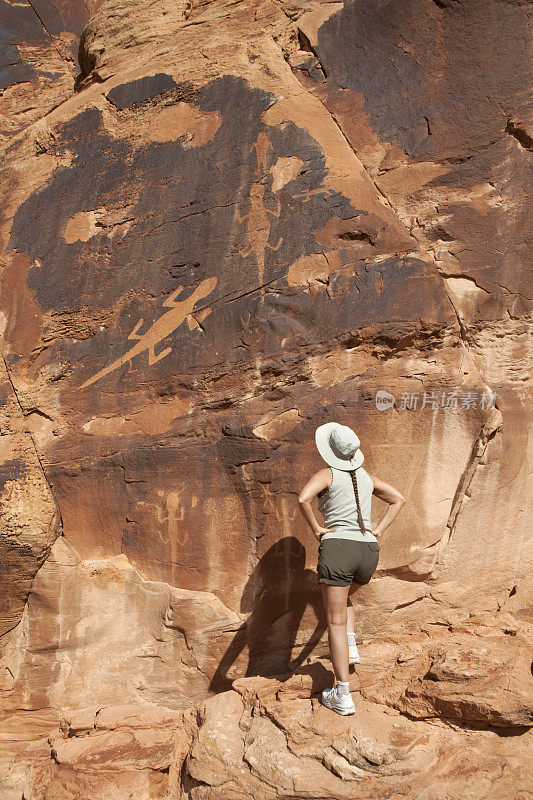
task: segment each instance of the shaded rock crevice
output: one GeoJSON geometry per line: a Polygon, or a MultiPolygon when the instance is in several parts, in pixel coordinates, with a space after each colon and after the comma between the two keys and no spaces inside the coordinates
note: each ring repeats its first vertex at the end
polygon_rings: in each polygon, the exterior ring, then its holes
{"type": "Polygon", "coordinates": [[[438,543],[433,567],[427,579],[429,585],[439,580],[432,573],[439,568],[439,564],[453,536],[453,532],[462,508],[465,498],[469,498],[469,491],[477,470],[482,462],[489,444],[498,434],[502,434],[503,426],[503,418],[497,408],[483,426],[473,446],[468,463],[458,483],[452,503],[450,514],[442,537],[438,543]]]}
{"type": "MultiPolygon", "coordinates": [[[[35,456],[39,464],[42,474],[54,503],[58,519],[58,536],[63,535],[63,523],[60,509],[49,481],[40,455],[33,436],[30,430],[26,426],[24,432],[31,440],[35,456]]],[[[4,356],[2,356],[3,360],[6,377],[8,378],[13,394],[19,409],[23,421],[27,415],[33,413],[37,413],[41,416],[47,419],[51,419],[47,414],[39,409],[31,408],[25,411],[22,405],[16,388],[14,384],[7,364],[4,356]]]]}
{"type": "Polygon", "coordinates": [[[44,31],[49,38],[52,45],[56,51],[60,59],[71,65],[73,61],[72,55],[66,59],[65,51],[57,46],[56,39],[49,31],[43,19],[39,13],[32,0],[27,0],[30,7],[31,7],[44,31]]]}

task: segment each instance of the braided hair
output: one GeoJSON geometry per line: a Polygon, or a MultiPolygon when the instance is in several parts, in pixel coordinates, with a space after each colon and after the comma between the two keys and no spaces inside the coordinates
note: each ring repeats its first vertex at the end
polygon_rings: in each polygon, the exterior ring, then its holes
{"type": "Polygon", "coordinates": [[[356,469],[350,470],[350,474],[352,479],[356,501],[358,518],[360,526],[364,535],[366,532],[361,509],[359,496],[357,482],[356,469]]]}

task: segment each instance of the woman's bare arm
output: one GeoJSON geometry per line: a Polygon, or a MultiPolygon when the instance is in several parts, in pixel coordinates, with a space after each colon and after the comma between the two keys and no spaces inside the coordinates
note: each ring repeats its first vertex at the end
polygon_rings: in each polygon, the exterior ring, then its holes
{"type": "Polygon", "coordinates": [[[332,479],[332,474],[329,467],[320,470],[312,476],[308,482],[301,491],[298,498],[300,509],[309,526],[318,540],[322,534],[328,532],[333,532],[334,529],[329,529],[321,527],[316,520],[311,503],[321,491],[330,487],[332,479]]]}
{"type": "Polygon", "coordinates": [[[370,475],[374,483],[374,488],[373,493],[379,498],[390,504],[382,519],[373,531],[373,534],[378,538],[394,520],[405,503],[406,499],[397,489],[374,476],[370,475]]]}

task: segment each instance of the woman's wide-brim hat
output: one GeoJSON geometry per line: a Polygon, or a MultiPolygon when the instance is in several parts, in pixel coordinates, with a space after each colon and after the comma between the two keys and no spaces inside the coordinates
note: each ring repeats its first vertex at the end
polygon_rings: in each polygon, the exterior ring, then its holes
{"type": "Polygon", "coordinates": [[[335,468],[347,471],[359,468],[365,459],[360,449],[360,440],[353,430],[347,426],[334,422],[330,422],[320,426],[316,429],[315,436],[316,445],[321,456],[327,464],[335,468]]]}

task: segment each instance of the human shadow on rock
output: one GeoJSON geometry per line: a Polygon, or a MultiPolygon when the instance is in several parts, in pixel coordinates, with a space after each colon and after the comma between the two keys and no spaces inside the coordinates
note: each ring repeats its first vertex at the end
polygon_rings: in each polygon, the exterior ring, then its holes
{"type": "Polygon", "coordinates": [[[306,553],[304,546],[296,537],[289,536],[278,540],[261,558],[247,581],[241,600],[241,612],[250,613],[224,654],[210,683],[209,690],[218,692],[230,689],[233,681],[237,676],[231,669],[243,651],[248,648],[248,663],[245,676],[256,676],[286,678],[304,663],[321,639],[327,627],[316,571],[305,567],[306,553]],[[292,654],[301,621],[308,605],[312,606],[318,621],[313,632],[294,660],[292,654]]]}

